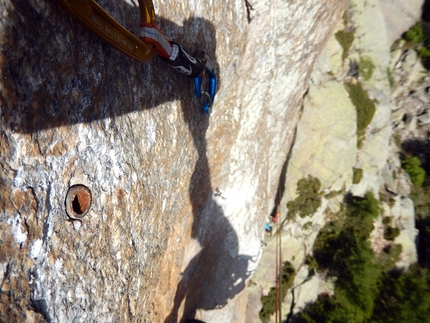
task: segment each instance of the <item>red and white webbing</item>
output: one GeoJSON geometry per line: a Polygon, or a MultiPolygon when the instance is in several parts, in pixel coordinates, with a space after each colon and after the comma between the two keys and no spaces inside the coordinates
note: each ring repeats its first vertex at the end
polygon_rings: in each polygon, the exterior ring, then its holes
{"type": "Polygon", "coordinates": [[[150,43],[154,45],[156,54],[162,57],[167,59],[172,58],[172,45],[169,40],[168,40],[160,29],[156,26],[152,24],[142,22],[140,26],[139,33],[139,38],[143,41],[150,43]]]}

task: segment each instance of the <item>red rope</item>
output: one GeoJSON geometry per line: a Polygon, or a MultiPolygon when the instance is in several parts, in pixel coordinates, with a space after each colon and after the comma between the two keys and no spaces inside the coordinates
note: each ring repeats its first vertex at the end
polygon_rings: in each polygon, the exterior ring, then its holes
{"type": "Polygon", "coordinates": [[[279,295],[279,290],[282,285],[280,287],[280,277],[281,279],[279,265],[281,261],[281,235],[279,223],[280,221],[280,215],[278,218],[279,207],[281,200],[281,194],[280,189],[278,186],[277,195],[276,208],[276,212],[275,217],[278,217],[276,222],[276,278],[276,294],[275,317],[275,322],[278,323],[278,317],[280,322],[282,322],[282,308],[281,310],[282,302],[281,298],[282,296],[282,289],[281,291],[281,295],[279,295]]]}
{"type": "Polygon", "coordinates": [[[278,323],[278,306],[279,302],[278,285],[278,280],[279,282],[278,276],[279,270],[278,265],[279,267],[278,258],[278,236],[279,232],[277,230],[275,231],[276,237],[276,251],[275,249],[276,255],[276,262],[275,277],[276,285],[275,283],[276,293],[275,314],[275,322],[278,323]]]}

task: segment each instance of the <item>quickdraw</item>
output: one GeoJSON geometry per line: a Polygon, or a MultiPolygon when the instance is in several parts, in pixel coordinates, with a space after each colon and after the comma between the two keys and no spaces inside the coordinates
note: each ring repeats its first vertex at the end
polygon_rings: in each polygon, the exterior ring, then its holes
{"type": "Polygon", "coordinates": [[[134,35],[121,25],[113,18],[99,5],[93,0],[56,0],[63,9],[67,13],[89,31],[122,53],[141,62],[149,62],[155,53],[164,61],[176,70],[189,77],[194,78],[195,92],[198,99],[205,97],[207,101],[203,105],[203,112],[208,114],[213,106],[216,90],[216,73],[215,66],[206,54],[202,50],[197,50],[193,55],[189,55],[180,45],[167,39],[162,32],[156,25],[156,18],[152,0],[138,0],[141,14],[141,22],[139,32],[139,38],[134,35]],[[207,74],[209,76],[207,92],[202,90],[203,77],[207,74]]]}
{"type": "Polygon", "coordinates": [[[208,100],[203,104],[203,111],[205,114],[209,114],[211,110],[214,100],[216,89],[216,81],[215,68],[211,60],[206,56],[206,61],[205,72],[207,72],[209,78],[208,81],[208,90],[203,92],[202,88],[203,76],[205,75],[200,75],[194,79],[195,87],[195,94],[199,99],[203,97],[208,100]]]}

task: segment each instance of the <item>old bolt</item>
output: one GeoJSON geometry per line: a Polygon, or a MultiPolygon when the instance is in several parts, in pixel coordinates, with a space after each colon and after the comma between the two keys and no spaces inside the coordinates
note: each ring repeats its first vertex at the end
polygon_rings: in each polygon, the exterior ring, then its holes
{"type": "Polygon", "coordinates": [[[66,211],[69,216],[74,219],[80,219],[84,217],[88,212],[90,210],[92,199],[91,191],[84,185],[78,184],[79,185],[74,185],[70,187],[67,194],[65,203],[66,205],[66,211]]]}

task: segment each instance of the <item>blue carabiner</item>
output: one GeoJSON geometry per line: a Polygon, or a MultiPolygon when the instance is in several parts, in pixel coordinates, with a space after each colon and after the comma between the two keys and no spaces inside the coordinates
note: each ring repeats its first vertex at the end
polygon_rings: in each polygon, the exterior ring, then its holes
{"type": "Polygon", "coordinates": [[[216,82],[215,68],[211,60],[206,56],[205,74],[197,76],[194,80],[195,88],[195,92],[196,96],[200,99],[203,95],[207,100],[203,105],[203,113],[209,114],[213,105],[216,90],[216,86],[217,80],[216,82]],[[207,91],[202,91],[202,86],[203,78],[207,72],[209,78],[207,91]]]}

